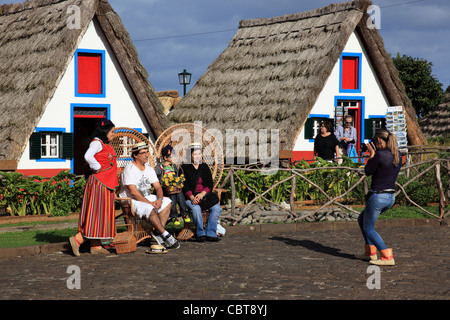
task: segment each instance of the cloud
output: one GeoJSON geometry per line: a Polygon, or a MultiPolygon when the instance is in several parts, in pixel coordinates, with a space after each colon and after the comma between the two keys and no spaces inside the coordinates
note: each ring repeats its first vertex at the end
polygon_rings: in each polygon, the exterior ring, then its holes
{"type": "Polygon", "coordinates": [[[398,51],[401,55],[405,54],[413,57],[422,58],[433,64],[433,73],[443,85],[444,90],[450,85],[450,69],[448,66],[448,54],[450,51],[450,25],[448,22],[448,16],[450,16],[450,2],[446,0],[430,0],[426,1],[416,2],[398,6],[392,6],[391,2],[384,1],[380,1],[381,13],[382,27],[379,31],[384,41],[386,50],[392,55],[395,55],[398,51]]]}
{"type": "MultiPolygon", "coordinates": [[[[222,1],[198,0],[187,3],[181,0],[163,1],[154,1],[148,5],[142,1],[132,6],[122,0],[110,0],[111,5],[121,17],[139,53],[142,62],[149,72],[151,82],[157,91],[182,88],[178,83],[177,73],[186,69],[192,73],[192,86],[207,69],[210,64],[225,50],[233,36],[237,32],[240,20],[270,17],[303,11],[316,8],[317,4],[309,1],[287,0],[274,1],[270,0],[236,0],[222,1]]],[[[325,5],[331,2],[320,1],[325,5]]]]}
{"type": "MultiPolygon", "coordinates": [[[[157,91],[182,88],[178,83],[177,73],[186,69],[193,74],[191,81],[195,82],[228,45],[238,28],[240,20],[259,18],[267,18],[310,10],[346,0],[319,0],[315,1],[303,0],[229,0],[225,1],[209,0],[186,1],[182,0],[109,0],[110,4],[120,16],[136,47],[142,62],[149,72],[151,82],[157,91]]],[[[381,8],[382,27],[379,31],[384,40],[386,50],[392,54],[400,53],[422,58],[434,64],[433,71],[446,88],[450,83],[450,69],[448,65],[448,52],[450,52],[450,25],[447,20],[450,15],[450,0],[372,0],[373,4],[381,8]]],[[[17,3],[23,1],[0,0],[0,4],[9,3],[17,3]]]]}

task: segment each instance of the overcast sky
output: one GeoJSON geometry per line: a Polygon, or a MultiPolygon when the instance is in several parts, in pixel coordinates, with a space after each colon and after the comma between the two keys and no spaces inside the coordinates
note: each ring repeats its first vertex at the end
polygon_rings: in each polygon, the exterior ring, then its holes
{"type": "MultiPolygon", "coordinates": [[[[207,68],[227,47],[238,28],[240,19],[267,18],[315,9],[333,3],[344,2],[340,0],[226,0],[109,0],[110,4],[120,16],[138,51],[141,61],[149,73],[149,79],[156,91],[171,90],[179,90],[182,96],[182,87],[178,82],[178,73],[185,69],[192,74],[192,81],[187,90],[191,89],[199,77],[206,72],[207,68]]],[[[442,84],[444,91],[450,84],[450,0],[372,0],[373,4],[380,7],[381,27],[379,31],[384,40],[386,49],[392,55],[398,53],[425,59],[433,64],[433,73],[442,84]]],[[[23,1],[0,0],[0,4],[7,3],[17,3],[23,1]]]]}

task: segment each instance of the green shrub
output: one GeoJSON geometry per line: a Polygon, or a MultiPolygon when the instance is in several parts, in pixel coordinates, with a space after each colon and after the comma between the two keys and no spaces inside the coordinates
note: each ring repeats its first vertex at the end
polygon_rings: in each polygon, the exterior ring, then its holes
{"type": "MultiPolygon", "coordinates": [[[[422,207],[428,203],[434,203],[439,202],[439,193],[434,169],[432,167],[428,172],[411,182],[404,188],[409,198],[422,207]]],[[[441,166],[441,181],[443,185],[443,191],[448,190],[448,172],[445,168],[441,166]]],[[[407,205],[412,205],[406,198],[402,191],[396,198],[396,204],[407,205]]],[[[403,175],[398,177],[397,182],[402,185],[411,180],[419,173],[411,170],[411,172],[416,174],[410,176],[409,178],[403,175]]],[[[422,172],[431,166],[433,164],[427,164],[419,167],[417,172],[422,172]]]]}
{"type": "Polygon", "coordinates": [[[71,212],[79,211],[83,195],[85,182],[84,177],[74,182],[75,176],[68,171],[62,171],[50,179],[38,176],[31,176],[27,177],[18,172],[0,172],[0,207],[4,207],[12,215],[17,215],[21,216],[28,215],[44,214],[53,215],[66,215],[71,212]]]}
{"type": "MultiPolygon", "coordinates": [[[[325,169],[329,167],[337,166],[319,158],[317,162],[309,163],[303,160],[296,163],[292,168],[295,169],[305,169],[324,168],[301,173],[302,175],[318,186],[332,198],[336,197],[344,193],[356,183],[359,179],[358,173],[347,169],[325,169]]],[[[234,178],[236,198],[239,198],[245,205],[257,196],[250,189],[260,194],[271,188],[275,184],[291,176],[291,172],[283,170],[278,170],[273,174],[265,175],[258,171],[249,171],[236,169],[235,173],[239,176],[234,178]]],[[[326,196],[322,193],[312,184],[301,177],[296,176],[295,197],[296,201],[312,200],[318,203],[323,203],[327,201],[326,196]]],[[[289,202],[293,180],[289,179],[271,190],[265,194],[265,198],[276,203],[285,202],[289,202]]],[[[364,197],[363,186],[362,183],[354,189],[341,201],[345,203],[364,203],[364,197]]],[[[342,166],[354,168],[358,168],[360,164],[354,163],[348,158],[345,157],[342,166]]],[[[226,192],[222,198],[225,204],[231,197],[231,192],[226,192]]],[[[229,191],[231,191],[229,179],[224,187],[229,191]]],[[[260,203],[266,202],[261,197],[256,201],[260,203]]],[[[229,172],[223,172],[223,180],[228,173],[229,172]]]]}

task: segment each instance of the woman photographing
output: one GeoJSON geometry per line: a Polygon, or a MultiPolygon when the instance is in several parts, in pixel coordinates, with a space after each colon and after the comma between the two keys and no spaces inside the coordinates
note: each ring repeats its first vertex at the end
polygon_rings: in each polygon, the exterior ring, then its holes
{"type": "Polygon", "coordinates": [[[359,216],[358,221],[363,236],[365,241],[365,253],[355,257],[365,260],[369,260],[371,264],[380,265],[395,265],[392,249],[387,248],[382,238],[375,230],[375,223],[381,213],[392,207],[395,201],[395,182],[401,167],[401,155],[399,151],[396,136],[385,129],[377,129],[372,142],[366,144],[370,155],[367,163],[365,167],[365,174],[372,177],[372,181],[370,190],[366,197],[366,206],[359,216]],[[380,251],[380,259],[377,260],[376,249],[380,251]]]}

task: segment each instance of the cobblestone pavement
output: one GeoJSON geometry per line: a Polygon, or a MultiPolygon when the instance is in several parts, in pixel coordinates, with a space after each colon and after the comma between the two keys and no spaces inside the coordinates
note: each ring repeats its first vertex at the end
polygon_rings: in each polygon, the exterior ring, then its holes
{"type": "Polygon", "coordinates": [[[219,243],[200,243],[189,241],[181,243],[181,248],[165,254],[145,254],[147,247],[139,246],[136,252],[128,254],[91,255],[86,252],[77,257],[68,252],[0,259],[0,299],[118,299],[195,300],[199,299],[220,300],[249,300],[372,299],[403,299],[448,300],[450,287],[450,228],[437,226],[392,227],[387,226],[377,228],[388,246],[393,248],[396,265],[392,267],[381,267],[379,275],[380,289],[368,289],[367,282],[374,284],[376,273],[368,272],[369,263],[352,258],[353,254],[359,252],[363,247],[361,235],[356,227],[339,230],[305,231],[271,233],[263,232],[226,235],[219,243]],[[75,284],[69,266],[79,266],[81,289],[69,289],[67,284],[75,284]]]}

